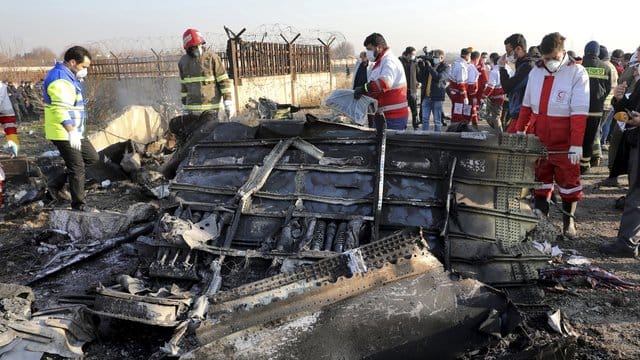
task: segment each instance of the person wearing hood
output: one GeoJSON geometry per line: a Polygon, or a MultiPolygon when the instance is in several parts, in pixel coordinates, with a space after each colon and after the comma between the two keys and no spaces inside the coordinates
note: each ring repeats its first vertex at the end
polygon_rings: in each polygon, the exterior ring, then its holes
{"type": "Polygon", "coordinates": [[[596,41],[590,41],[585,46],[582,66],[583,65],[587,72],[589,77],[590,99],[589,113],[587,120],[583,142],[583,154],[580,163],[581,174],[588,172],[591,166],[592,155],[594,157],[594,166],[596,165],[595,158],[599,158],[599,154],[593,154],[593,145],[597,135],[604,108],[604,102],[611,90],[611,68],[599,58],[600,50],[600,44],[596,41]]]}
{"type": "Polygon", "coordinates": [[[575,213],[578,201],[582,199],[583,193],[580,181],[580,163],[587,116],[589,111],[589,76],[585,68],[570,60],[564,48],[565,38],[558,32],[545,35],[539,47],[542,58],[531,71],[518,117],[514,127],[509,128],[509,132],[521,134],[527,133],[536,135],[550,153],[536,161],[535,170],[536,181],[541,182],[541,186],[534,191],[534,208],[546,217],[549,213],[549,200],[556,185],[562,200],[563,218],[563,236],[572,239],[578,234],[575,225],[575,213]]]}

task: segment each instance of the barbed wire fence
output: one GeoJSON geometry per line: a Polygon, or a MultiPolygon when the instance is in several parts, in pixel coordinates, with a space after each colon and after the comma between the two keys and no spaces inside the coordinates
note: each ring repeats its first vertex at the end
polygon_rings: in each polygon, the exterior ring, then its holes
{"type": "MultiPolygon", "coordinates": [[[[95,41],[84,44],[94,55],[93,76],[89,76],[86,84],[88,109],[94,118],[103,118],[130,105],[151,105],[169,116],[179,112],[181,106],[179,98],[179,84],[177,77],[177,62],[184,53],[181,35],[173,36],[153,36],[138,38],[117,38],[95,41]],[[96,73],[101,63],[103,65],[102,74],[96,73]]],[[[244,29],[238,31],[238,50],[247,52],[239,55],[240,73],[234,74],[228,60],[231,46],[229,44],[237,34],[232,30],[225,28],[225,33],[203,32],[207,48],[216,52],[227,66],[230,76],[239,78],[235,82],[242,81],[242,77],[266,76],[291,72],[298,68],[308,72],[337,70],[330,63],[330,49],[333,44],[339,44],[346,41],[345,35],[338,31],[311,29],[300,29],[286,24],[264,24],[248,31],[244,29]],[[293,53],[297,54],[295,59],[285,57],[293,53]],[[326,53],[321,53],[321,47],[325,49],[326,53]]],[[[309,84],[309,89],[299,88],[305,86],[305,82],[299,82],[297,91],[300,95],[313,93],[313,85],[309,84]]],[[[340,71],[344,72],[345,67],[338,67],[340,71]]]]}

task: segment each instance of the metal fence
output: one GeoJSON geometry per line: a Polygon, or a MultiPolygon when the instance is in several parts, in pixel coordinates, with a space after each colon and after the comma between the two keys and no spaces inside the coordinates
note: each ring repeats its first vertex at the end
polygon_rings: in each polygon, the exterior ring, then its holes
{"type": "MultiPolygon", "coordinates": [[[[226,67],[230,77],[239,80],[245,78],[269,76],[327,72],[331,70],[330,55],[330,45],[298,45],[291,42],[284,43],[246,42],[237,37],[228,40],[226,52],[216,52],[226,67]]],[[[151,57],[135,57],[119,58],[112,54],[112,57],[103,59],[95,59],[89,69],[91,76],[97,78],[112,78],[161,77],[174,77],[178,75],[178,69],[177,65],[181,55],[158,55],[151,57]]]]}

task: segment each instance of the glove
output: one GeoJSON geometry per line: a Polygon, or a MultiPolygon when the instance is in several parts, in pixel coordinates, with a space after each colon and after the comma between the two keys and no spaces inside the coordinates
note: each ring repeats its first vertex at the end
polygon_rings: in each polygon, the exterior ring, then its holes
{"type": "Polygon", "coordinates": [[[525,132],[523,131],[516,131],[516,135],[520,135],[524,136],[525,134],[525,132]]]}
{"type": "Polygon", "coordinates": [[[568,157],[571,163],[571,164],[575,165],[579,164],[581,157],[582,159],[583,151],[582,146],[572,146],[569,148],[569,152],[568,157]]]}
{"type": "Polygon", "coordinates": [[[231,100],[224,100],[223,103],[226,116],[229,118],[234,115],[233,101],[231,100]]]}
{"type": "Polygon", "coordinates": [[[354,89],[354,97],[356,100],[361,98],[366,92],[366,90],[364,86],[361,86],[354,89]]]}
{"type": "Polygon", "coordinates": [[[463,99],[463,104],[465,105],[469,105],[469,101],[468,97],[465,96],[464,101],[463,99]]]}
{"type": "Polygon", "coordinates": [[[75,129],[72,130],[72,131],[67,134],[69,134],[69,138],[70,146],[74,149],[78,150],[79,152],[81,149],[81,140],[82,136],[80,132],[79,132],[75,129]]]}
{"type": "Polygon", "coordinates": [[[4,148],[8,150],[14,157],[18,155],[18,146],[14,141],[10,140],[8,140],[4,146],[4,148]]]}

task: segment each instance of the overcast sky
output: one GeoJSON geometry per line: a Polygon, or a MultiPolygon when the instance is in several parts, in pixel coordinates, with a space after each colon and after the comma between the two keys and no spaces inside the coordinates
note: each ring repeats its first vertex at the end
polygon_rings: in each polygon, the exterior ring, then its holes
{"type": "Polygon", "coordinates": [[[567,38],[566,47],[582,55],[585,43],[594,39],[607,46],[610,52],[617,47],[632,53],[640,44],[639,22],[628,20],[640,16],[640,1],[533,1],[391,0],[353,1],[349,0],[286,0],[276,1],[254,0],[233,0],[223,1],[185,0],[179,1],[89,0],[73,2],[22,0],[3,0],[0,27],[0,46],[21,47],[24,52],[38,46],[46,46],[60,54],[68,45],[88,43],[106,39],[123,39],[122,43],[132,43],[131,39],[175,38],[178,45],[183,31],[190,26],[205,32],[223,34],[223,24],[237,31],[245,26],[250,32],[262,25],[277,23],[290,25],[302,31],[309,29],[335,30],[341,32],[359,51],[366,36],[373,32],[381,32],[397,55],[410,44],[419,49],[426,45],[431,49],[439,48],[456,53],[460,48],[470,46],[482,51],[504,51],[503,40],[514,32],[524,33],[529,45],[537,45],[545,34],[558,31],[567,38]]]}

